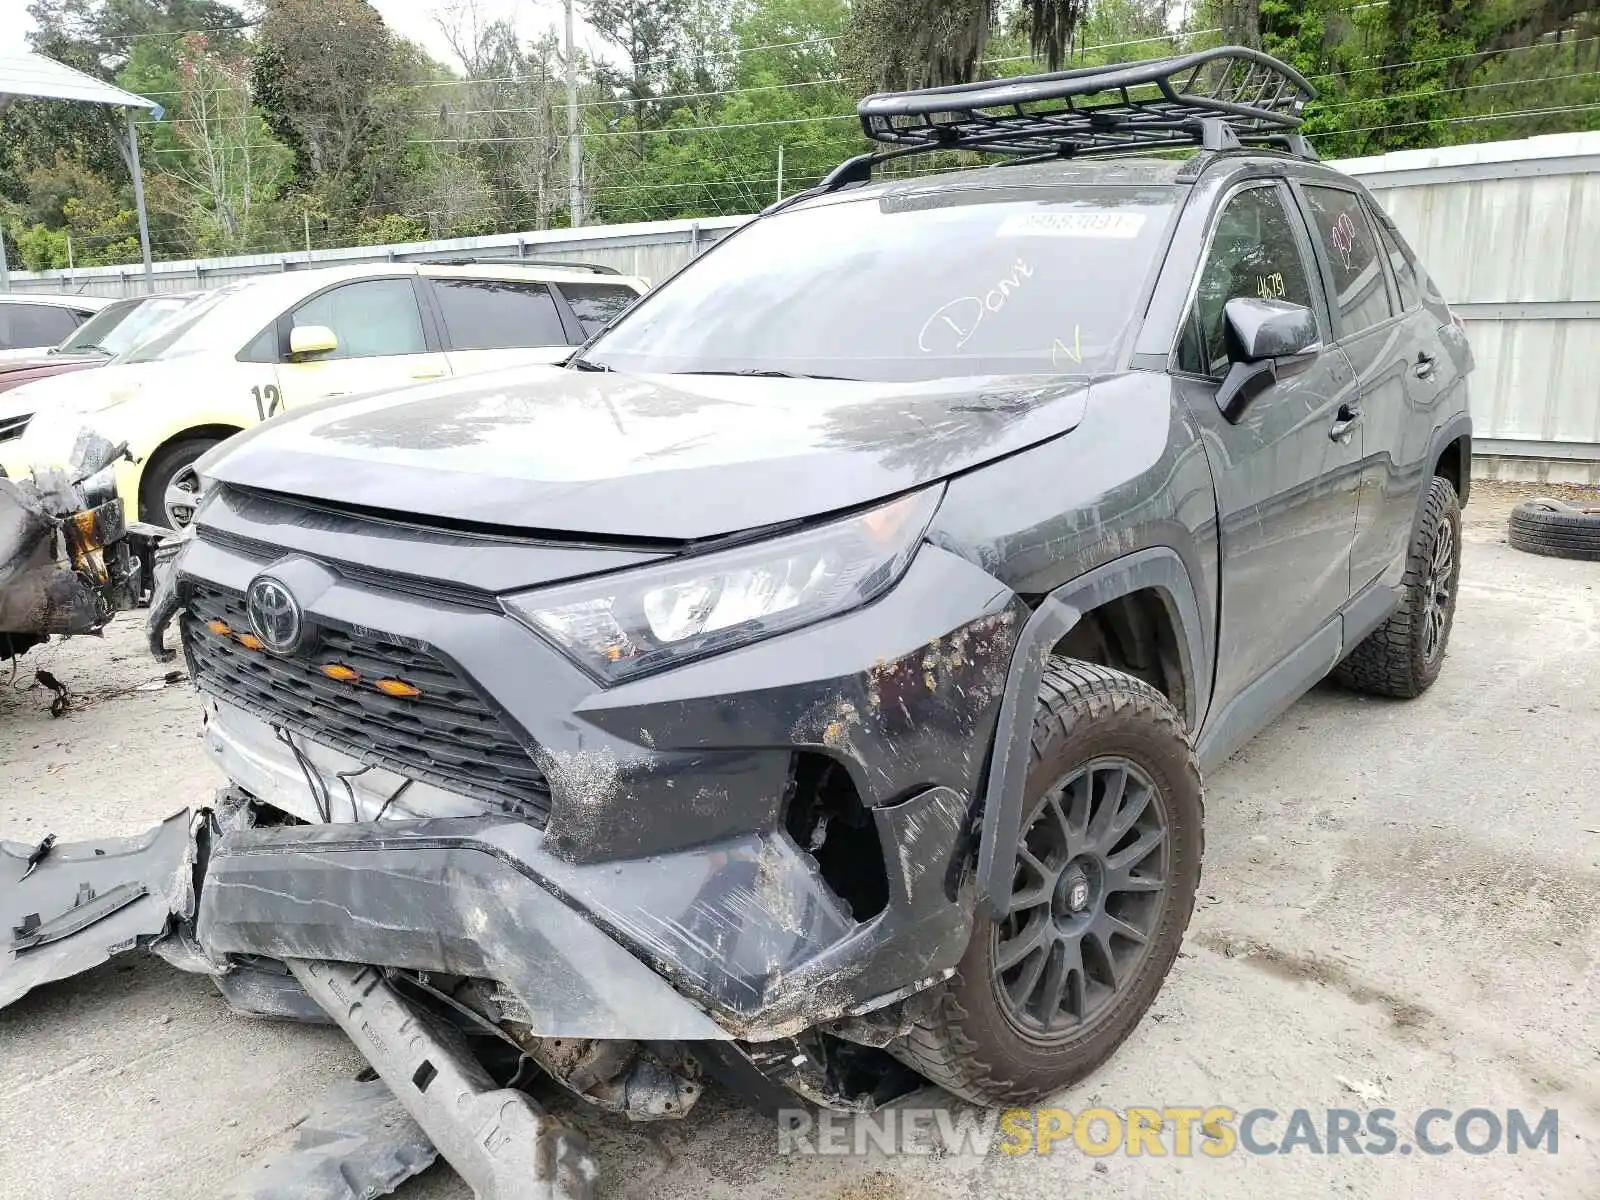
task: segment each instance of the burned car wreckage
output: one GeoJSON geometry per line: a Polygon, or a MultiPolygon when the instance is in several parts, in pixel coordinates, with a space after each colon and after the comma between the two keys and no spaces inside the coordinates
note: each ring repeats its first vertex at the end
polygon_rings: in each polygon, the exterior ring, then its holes
{"type": "Polygon", "coordinates": [[[117,611],[134,607],[142,595],[152,541],[131,536],[109,469],[123,451],[86,431],[77,440],[69,465],[37,469],[31,476],[13,479],[0,467],[0,662],[14,658],[52,636],[98,633],[117,611]]]}
{"type": "Polygon", "coordinates": [[[207,974],[240,1011],[340,1022],[427,1136],[481,1195],[580,1194],[594,1185],[580,1142],[527,1098],[530,1076],[632,1120],[680,1117],[714,1079],[768,1110],[806,1103],[865,1110],[930,1080],[976,1103],[1026,1103],[1085,1077],[1135,1028],[1176,958],[1200,876],[1203,765],[1214,765],[1327,673],[1389,696],[1416,696],[1439,674],[1453,614],[1470,438],[1466,340],[1398,234],[1355,183],[1318,163],[1293,129],[1310,86],[1290,69],[1247,49],[862,101],[863,129],[894,147],[859,159],[730,236],[557,367],[481,376],[302,408],[232,439],[199,463],[204,498],[161,569],[151,616],[152,649],[183,656],[205,700],[207,749],[230,781],[213,803],[143,838],[85,847],[4,847],[0,900],[16,939],[0,974],[0,1002],[136,943],[207,974]],[[872,181],[875,162],[949,146],[999,151],[1007,164],[924,179],[872,181]],[[1190,160],[1060,161],[1198,145],[1190,160]],[[1377,311],[1389,336],[1359,337],[1377,311]]]}

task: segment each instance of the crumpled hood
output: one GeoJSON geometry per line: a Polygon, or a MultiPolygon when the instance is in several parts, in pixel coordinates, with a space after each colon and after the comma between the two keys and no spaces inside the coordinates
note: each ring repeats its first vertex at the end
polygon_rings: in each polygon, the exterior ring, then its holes
{"type": "Polygon", "coordinates": [[[639,539],[691,540],[787,522],[859,505],[948,476],[1070,430],[1081,420],[1087,403],[1088,380],[1032,377],[989,378],[905,384],[679,375],[646,377],[552,369],[517,370],[326,403],[288,414],[232,439],[199,465],[204,473],[223,482],[333,502],[479,524],[639,539]]]}

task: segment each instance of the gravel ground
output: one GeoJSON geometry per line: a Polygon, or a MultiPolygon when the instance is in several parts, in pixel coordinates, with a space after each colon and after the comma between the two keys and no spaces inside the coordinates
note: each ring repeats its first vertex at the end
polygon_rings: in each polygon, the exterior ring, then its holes
{"type": "MultiPolygon", "coordinates": [[[[1169,1197],[1384,1195],[1600,1197],[1600,807],[1600,566],[1520,555],[1504,543],[1509,505],[1541,489],[1475,486],[1458,617],[1444,675],[1428,696],[1409,704],[1360,698],[1324,684],[1209,779],[1207,868],[1186,949],[1153,1011],[1111,1063],[1058,1101],[1072,1110],[1098,1105],[1396,1109],[1402,1130],[1425,1107],[1560,1110],[1559,1154],[1189,1158],[968,1155],[863,1159],[779,1158],[773,1128],[713,1090],[683,1123],[633,1127],[586,1112],[572,1114],[596,1144],[605,1195],[651,1197],[826,1197],[841,1200],[1070,1194],[1169,1197]]],[[[233,1017],[205,981],[141,955],[35,992],[0,1017],[0,1197],[212,1197],[256,1155],[277,1146],[324,1088],[360,1066],[338,1032],[233,1017]]],[[[0,687],[0,837],[28,841],[50,830],[67,839],[135,832],[208,795],[221,780],[202,753],[193,694],[143,655],[138,621],[122,621],[105,637],[46,647],[25,657],[14,687],[0,687]],[[53,720],[31,673],[42,666],[86,698],[78,712],[53,720]]],[[[442,1165],[401,1190],[405,1200],[469,1195],[442,1165]]]]}

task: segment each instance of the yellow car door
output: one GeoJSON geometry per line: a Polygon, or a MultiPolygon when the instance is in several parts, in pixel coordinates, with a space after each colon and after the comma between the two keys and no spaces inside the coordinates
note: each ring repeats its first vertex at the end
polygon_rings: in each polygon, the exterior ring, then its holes
{"type": "Polygon", "coordinates": [[[260,416],[267,417],[282,409],[330,397],[376,391],[444,377],[450,373],[450,364],[426,329],[414,277],[400,276],[355,281],[337,285],[304,301],[290,312],[287,352],[276,368],[278,395],[262,397],[260,416]]]}

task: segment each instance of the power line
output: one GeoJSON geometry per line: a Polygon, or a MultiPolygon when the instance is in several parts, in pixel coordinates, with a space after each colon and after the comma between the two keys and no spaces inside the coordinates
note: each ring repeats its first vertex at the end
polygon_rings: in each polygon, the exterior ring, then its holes
{"type": "Polygon", "coordinates": [[[1600,102],[1586,104],[1532,109],[1430,120],[1419,120],[1310,134],[1318,139],[1369,132],[1442,124],[1455,124],[1516,119],[1526,117],[1557,115],[1572,112],[1600,110],[1600,102]]]}
{"type": "Polygon", "coordinates": [[[1507,47],[1501,50],[1490,50],[1406,61],[1401,63],[1387,64],[1321,74],[1306,77],[1311,81],[1341,78],[1353,75],[1382,71],[1397,70],[1412,66],[1417,66],[1499,54],[1503,55],[1539,49],[1558,49],[1575,46],[1592,41],[1600,40],[1600,35],[1560,42],[1537,42],[1524,46],[1507,47]]]}
{"type": "Polygon", "coordinates": [[[1600,75],[1600,69],[1558,75],[1492,82],[1445,89],[1427,89],[1409,93],[1393,94],[1381,94],[1331,105],[1322,105],[1315,111],[1326,112],[1363,105],[1462,93],[1480,90],[1522,86],[1541,83],[1551,83],[1600,75]]]}

